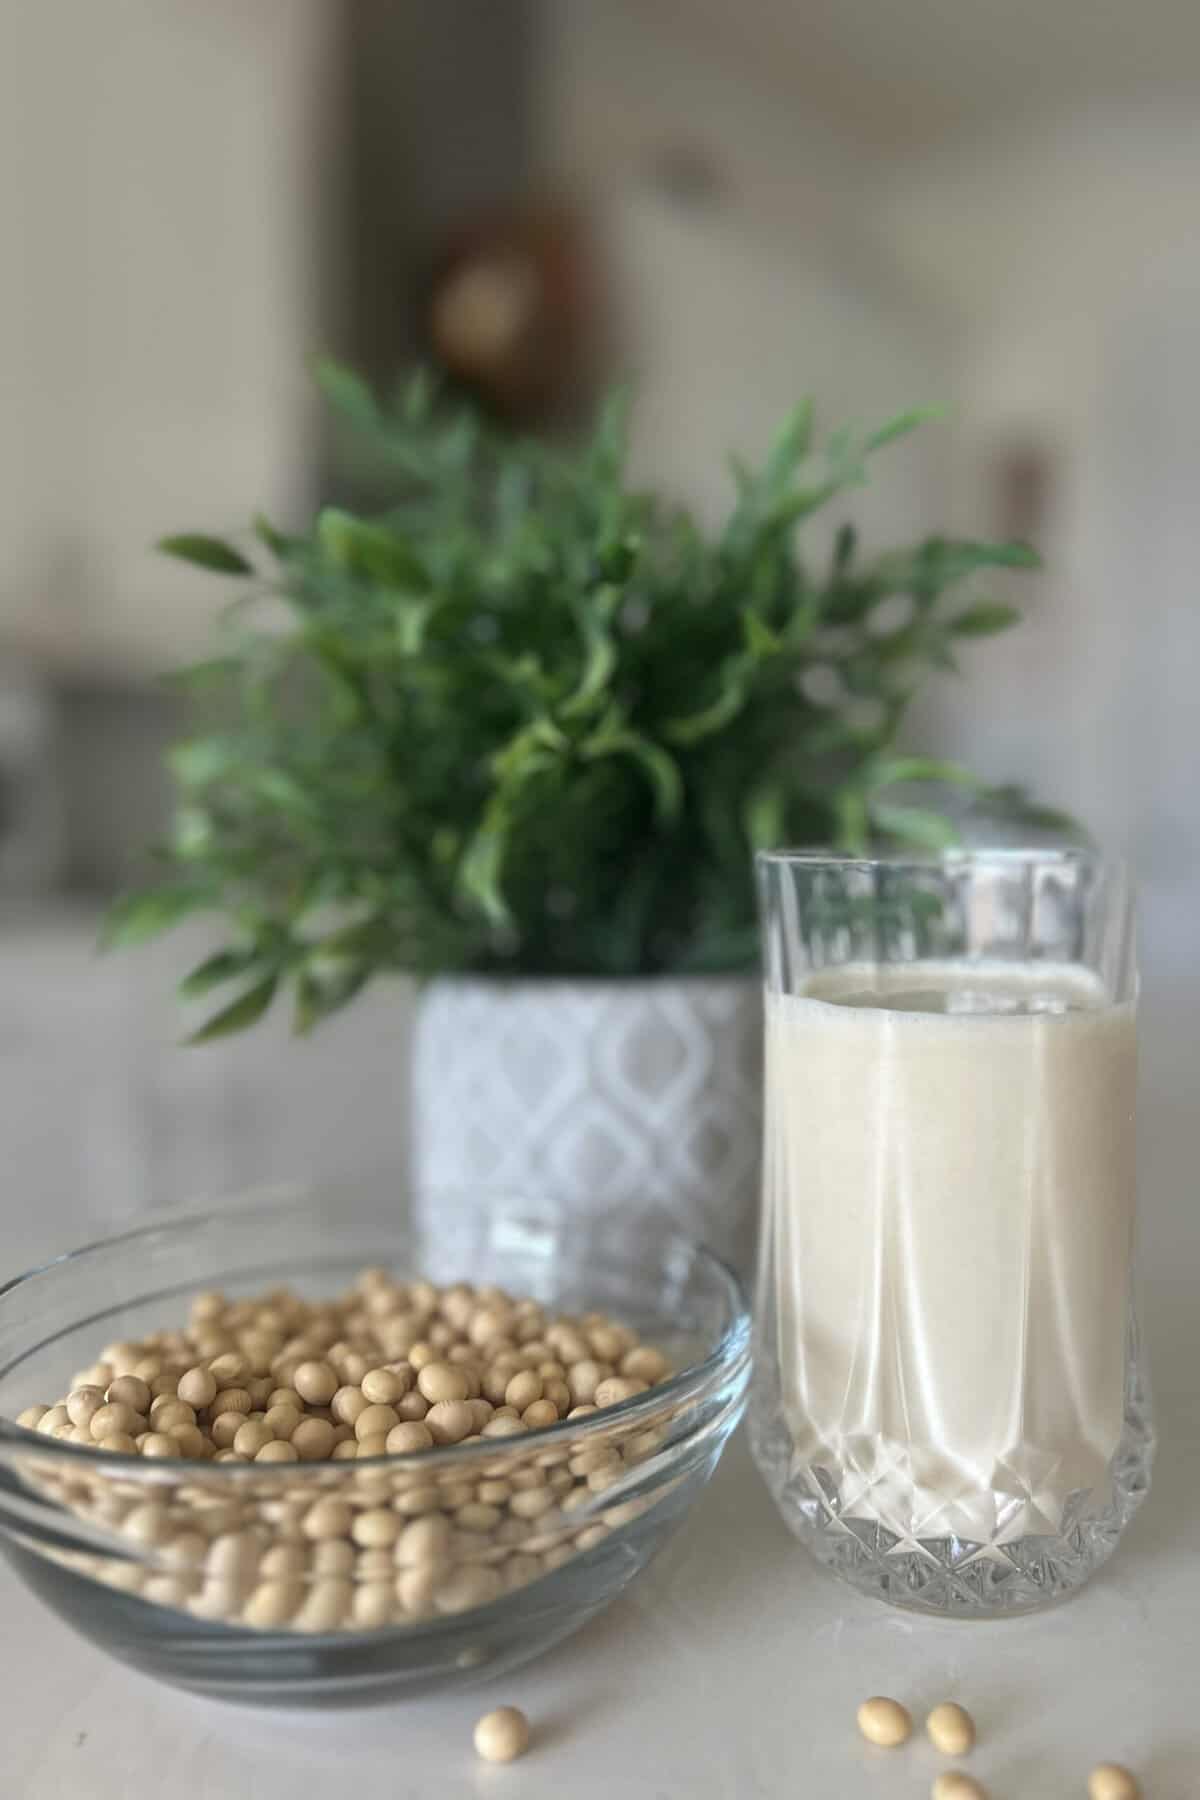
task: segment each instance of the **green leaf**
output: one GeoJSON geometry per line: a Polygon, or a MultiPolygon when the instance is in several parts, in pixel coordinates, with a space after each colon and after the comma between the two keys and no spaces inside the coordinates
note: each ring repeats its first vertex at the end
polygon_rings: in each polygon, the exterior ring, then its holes
{"type": "Polygon", "coordinates": [[[923,553],[944,583],[985,568],[1039,568],[1042,562],[1036,552],[1023,543],[1012,541],[995,542],[935,539],[923,547],[923,553]]]}
{"type": "Polygon", "coordinates": [[[219,656],[198,661],[166,673],[160,678],[164,685],[196,693],[223,685],[239,673],[242,666],[240,660],[233,656],[219,656]]]}
{"type": "Polygon", "coordinates": [[[382,959],[395,950],[396,934],[388,920],[379,916],[372,916],[347,925],[320,939],[312,952],[317,958],[340,960],[365,957],[382,959]]]}
{"type": "Polygon", "coordinates": [[[1019,621],[1021,614],[1015,607],[1001,603],[984,602],[975,605],[953,616],[946,621],[946,629],[955,637],[977,637],[997,634],[1010,628],[1019,621]]]}
{"type": "Polygon", "coordinates": [[[553,692],[553,684],[546,674],[540,656],[535,652],[527,652],[519,656],[513,657],[498,653],[490,653],[479,659],[485,670],[508,687],[527,704],[542,705],[553,692]]]}
{"type": "Polygon", "coordinates": [[[815,411],[815,404],[812,397],[806,397],[797,404],[785,420],[770,448],[764,467],[763,478],[768,489],[776,491],[788,480],[811,448],[815,411]]]}
{"type": "Polygon", "coordinates": [[[861,751],[865,735],[859,727],[842,718],[831,716],[821,716],[818,722],[807,726],[798,736],[798,746],[808,756],[816,758],[832,757],[850,751],[861,751]]]}
{"type": "Polygon", "coordinates": [[[368,577],[384,586],[405,589],[422,589],[428,585],[427,572],[420,558],[408,543],[387,527],[365,522],[338,508],[329,507],[322,511],[317,520],[317,538],[322,550],[331,562],[356,575],[368,577]]]}
{"type": "Polygon", "coordinates": [[[617,481],[624,464],[627,450],[631,398],[628,389],[622,386],[617,388],[605,397],[601,405],[597,423],[588,452],[589,467],[593,478],[605,483],[617,481]]]}
{"type": "Polygon", "coordinates": [[[634,572],[643,547],[643,539],[638,532],[625,532],[620,535],[611,536],[597,546],[597,561],[606,581],[611,584],[614,600],[620,601],[620,586],[629,581],[634,572]]]}
{"type": "Polygon", "coordinates": [[[296,776],[285,770],[277,768],[257,768],[250,774],[253,792],[269,805],[292,817],[310,821],[320,816],[320,808],[313,793],[296,776]]]}
{"type": "Polygon", "coordinates": [[[426,629],[436,610],[437,602],[433,597],[417,598],[403,595],[396,611],[396,641],[399,652],[406,657],[419,655],[423,647],[426,629]]]}
{"type": "MultiPolygon", "coordinates": [[[[832,626],[859,625],[889,594],[889,587],[869,577],[859,578],[847,577],[843,575],[832,580],[824,598],[822,610],[822,623],[832,626]]],[[[878,639],[880,646],[893,644],[900,633],[878,639]]]]}
{"type": "Polygon", "coordinates": [[[877,829],[898,840],[925,850],[936,851],[953,846],[961,841],[960,831],[949,818],[930,809],[873,800],[870,805],[871,821],[877,829]]]}
{"type": "Polygon", "coordinates": [[[618,724],[614,721],[605,722],[580,745],[580,753],[587,760],[613,755],[628,756],[638,764],[647,776],[653,790],[656,810],[662,823],[674,822],[682,808],[683,784],[678,765],[668,752],[631,727],[618,724]]]}
{"type": "Polygon", "coordinates": [[[858,444],[853,430],[847,425],[830,435],[826,450],[826,460],[829,470],[829,484],[831,492],[849,486],[865,485],[868,479],[865,457],[865,447],[858,444]]]}
{"type": "Polygon", "coordinates": [[[252,523],[252,529],[256,538],[278,558],[282,560],[291,550],[300,546],[302,540],[292,538],[276,528],[264,514],[260,512],[255,514],[252,523]]]}
{"type": "Polygon", "coordinates": [[[329,629],[304,627],[301,632],[301,641],[313,656],[327,682],[331,698],[332,721],[341,728],[359,723],[370,711],[365,676],[353,665],[348,644],[338,633],[329,629]]]}
{"type": "Polygon", "coordinates": [[[329,356],[322,355],[314,359],[312,366],[314,378],[325,399],[334,410],[357,425],[377,425],[380,419],[380,412],[369,384],[357,373],[329,356]]]}
{"type": "Polygon", "coordinates": [[[690,747],[722,731],[741,711],[745,703],[749,665],[740,658],[731,660],[720,673],[724,685],[714,701],[694,714],[667,720],[662,727],[663,736],[671,743],[680,747],[690,747]]]}
{"type": "Polygon", "coordinates": [[[585,648],[585,657],[582,675],[574,691],[559,709],[563,718],[577,717],[590,711],[602,697],[617,664],[617,647],[605,621],[598,611],[585,603],[578,610],[578,621],[585,648]]]}
{"type": "Polygon", "coordinates": [[[254,573],[252,564],[237,550],[221,539],[203,534],[190,533],[171,536],[159,540],[157,548],[163,553],[208,571],[227,575],[246,576],[254,573]]]}
{"type": "Polygon", "coordinates": [[[172,823],[170,845],[171,854],[181,861],[202,861],[213,848],[216,834],[211,814],[204,806],[181,804],[176,809],[172,823]]]}
{"type": "Polygon", "coordinates": [[[963,765],[946,760],[917,756],[892,756],[875,759],[866,772],[866,783],[874,790],[911,782],[939,783],[978,789],[979,779],[963,765]]]}
{"type": "Polygon", "coordinates": [[[853,786],[840,791],[834,798],[834,810],[838,848],[852,855],[864,855],[869,845],[870,821],[866,802],[862,793],[853,786]]]}
{"type": "Polygon", "coordinates": [[[207,737],[181,741],[172,747],[167,754],[168,765],[176,781],[185,788],[199,788],[224,777],[240,766],[243,760],[243,750],[240,744],[225,735],[207,737]]]}
{"type": "Polygon", "coordinates": [[[213,1016],[186,1040],[189,1044],[196,1045],[243,1030],[257,1022],[269,1009],[278,985],[278,974],[272,973],[250,987],[236,999],[213,1016]]]}
{"type": "Polygon", "coordinates": [[[736,492],[740,500],[747,500],[752,494],[756,479],[754,471],[745,458],[734,451],[726,455],[726,464],[736,492]]]}
{"type": "Polygon", "coordinates": [[[432,413],[437,391],[437,382],[431,370],[423,366],[417,368],[404,383],[400,391],[399,406],[402,420],[410,427],[417,427],[427,423],[432,413]]]}
{"type": "Polygon", "coordinates": [[[262,959],[259,948],[244,947],[225,949],[212,955],[193,968],[179,984],[179,993],[185,998],[198,997],[215,987],[252,969],[262,959]]]}
{"type": "Polygon", "coordinates": [[[307,1035],[322,1015],[323,992],[320,985],[312,974],[306,969],[301,969],[296,977],[292,1026],[295,1035],[307,1035]]]}
{"type": "Polygon", "coordinates": [[[840,491],[845,482],[841,477],[831,477],[826,480],[808,487],[795,490],[781,498],[764,515],[761,528],[764,533],[781,535],[788,529],[819,510],[840,491]]]}
{"type": "Polygon", "coordinates": [[[1016,541],[1007,541],[999,543],[983,543],[963,542],[955,547],[964,554],[972,553],[988,566],[1031,569],[1041,569],[1042,560],[1038,552],[1029,545],[1016,541]]]}
{"type": "Polygon", "coordinates": [[[864,443],[865,450],[869,453],[884,447],[911,433],[923,424],[944,418],[944,410],[935,407],[913,409],[900,413],[868,435],[864,443]]]}
{"type": "Polygon", "coordinates": [[[743,608],[741,615],[744,639],[748,650],[756,661],[760,661],[779,652],[782,647],[782,639],[752,608],[743,608]]]}
{"type": "Polygon", "coordinates": [[[927,600],[980,570],[996,568],[1039,568],[1041,559],[1028,546],[1014,542],[992,542],[929,538],[915,549],[884,553],[871,564],[868,575],[881,594],[909,592],[927,600]]]}
{"type": "Polygon", "coordinates": [[[148,889],[120,897],[111,904],[102,923],[99,942],[101,949],[127,947],[144,942],[172,927],[191,914],[213,904],[214,896],[209,888],[172,886],[148,889]]]}
{"type": "Polygon", "coordinates": [[[1073,841],[1090,841],[1088,832],[1070,813],[1033,801],[1024,786],[1016,784],[982,788],[973,812],[991,820],[1016,823],[1029,828],[1060,834],[1073,841]]]}
{"type": "Polygon", "coordinates": [[[519,731],[492,756],[490,763],[491,772],[499,779],[510,794],[532,776],[554,766],[568,746],[568,739],[553,720],[543,714],[519,731]]]}
{"type": "Polygon", "coordinates": [[[794,647],[794,618],[784,636],[776,632],[751,608],[742,608],[739,614],[746,650],[725,660],[718,672],[719,690],[715,699],[707,706],[690,715],[669,719],[662,726],[663,735],[674,745],[689,747],[722,731],[736,718],[746,704],[756,672],[762,663],[788,647],[794,647]]]}
{"type": "Polygon", "coordinates": [[[301,969],[296,979],[293,1028],[297,1035],[306,1035],[314,1026],[349,1002],[366,984],[372,973],[369,964],[347,960],[336,966],[321,968],[310,965],[301,969]]]}
{"type": "Polygon", "coordinates": [[[787,806],[787,788],[782,778],[763,783],[751,792],[743,808],[743,826],[751,848],[755,851],[776,848],[782,844],[786,830],[787,806]]]}
{"type": "Polygon", "coordinates": [[[510,923],[511,915],[500,886],[510,822],[506,807],[493,802],[485,815],[484,821],[468,845],[459,866],[458,885],[461,892],[474,903],[493,925],[499,927],[510,923]]]}
{"type": "Polygon", "coordinates": [[[653,791],[656,810],[661,823],[670,824],[678,818],[683,802],[683,781],[677,764],[667,751],[635,731],[624,734],[623,749],[645,772],[653,791]]]}

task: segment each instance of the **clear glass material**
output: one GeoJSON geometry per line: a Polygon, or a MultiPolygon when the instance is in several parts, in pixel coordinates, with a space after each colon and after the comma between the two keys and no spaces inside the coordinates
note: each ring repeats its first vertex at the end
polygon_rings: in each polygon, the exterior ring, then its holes
{"type": "MultiPolygon", "coordinates": [[[[736,1278],[711,1254],[669,1233],[628,1247],[605,1230],[515,1197],[447,1195],[428,1239],[408,1229],[394,1193],[278,1193],[250,1195],[214,1210],[178,1212],[51,1264],[0,1289],[0,1549],[32,1589],[70,1624],[119,1658],[166,1681],[234,1701],[346,1703],[487,1679],[537,1654],[590,1619],[631,1581],[669,1537],[710,1475],[744,1407],[750,1364],[749,1312],[736,1278]],[[125,1457],[40,1436],[10,1423],[26,1405],[56,1399],[103,1344],[181,1323],[196,1292],[217,1287],[233,1298],[284,1283],[313,1298],[339,1292],[366,1266],[443,1282],[495,1283],[565,1313],[605,1310],[663,1349],[677,1372],[638,1397],[548,1428],[412,1454],[342,1462],[220,1464],[125,1457]],[[314,1628],[303,1601],[322,1576],[297,1525],[315,1498],[332,1495],[358,1510],[390,1506],[407,1517],[455,1510],[479,1481],[545,1488],[550,1503],[534,1517],[512,1516],[499,1543],[455,1531],[428,1595],[396,1602],[387,1618],[314,1628]],[[266,1629],[245,1623],[239,1571],[217,1564],[209,1546],[235,1528],[266,1550],[284,1539],[304,1552],[288,1622],[266,1629]],[[144,1529],[147,1500],[165,1508],[171,1531],[149,1544],[144,1529]],[[467,1565],[491,1571],[483,1580],[462,1578],[467,1565]]],[[[355,1563],[352,1580],[379,1580],[355,1563]]]]}
{"type": "Polygon", "coordinates": [[[951,852],[931,861],[849,860],[780,852],[758,860],[767,993],[764,1194],[750,1427],[753,1452],[787,1523],[823,1563],[869,1595],[942,1615],[983,1616],[1029,1610],[1071,1593],[1109,1556],[1148,1486],[1154,1439],[1133,1298],[1135,1018],[1137,988],[1130,893],[1124,870],[1086,852],[951,852]]]}

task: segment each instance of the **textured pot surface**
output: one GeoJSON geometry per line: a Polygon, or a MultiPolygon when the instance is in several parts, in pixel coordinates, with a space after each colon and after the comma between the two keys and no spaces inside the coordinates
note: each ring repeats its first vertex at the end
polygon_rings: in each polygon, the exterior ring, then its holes
{"type": "Polygon", "coordinates": [[[664,1219],[746,1268],[757,1206],[761,1121],[761,1002],[757,980],[734,977],[627,981],[514,981],[450,978],[430,982],[419,1004],[413,1051],[413,1173],[418,1195],[488,1186],[552,1200],[569,1211],[612,1217],[615,1227],[634,1230],[640,1218],[664,1219]]]}

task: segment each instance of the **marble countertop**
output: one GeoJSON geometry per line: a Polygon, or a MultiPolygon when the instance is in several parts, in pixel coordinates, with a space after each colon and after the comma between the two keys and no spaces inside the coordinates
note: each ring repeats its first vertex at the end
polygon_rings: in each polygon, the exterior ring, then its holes
{"type": "Polygon", "coordinates": [[[1200,1725],[1195,1697],[1200,1635],[1200,1441],[1177,1442],[1164,1456],[1163,1479],[1115,1561],[1076,1599],[1045,1614],[998,1623],[934,1622],[891,1611],[849,1592],[816,1568],[780,1524],[739,1435],[694,1513],[662,1556],[604,1616],[542,1660],[474,1691],[332,1714],[250,1710],[186,1696],[124,1670],[50,1617],[10,1576],[0,1579],[5,1621],[3,1794],[27,1800],[280,1800],[352,1786],[356,1800],[521,1796],[519,1800],[756,1800],[901,1800],[926,1796],[941,1762],[923,1740],[895,1753],[871,1749],[855,1733],[854,1708],[869,1692],[893,1693],[916,1711],[955,1695],[975,1712],[981,1739],[970,1764],[996,1800],[1071,1800],[1096,1759],[1125,1760],[1141,1772],[1147,1800],[1194,1800],[1200,1792],[1200,1725]],[[478,1714],[494,1704],[520,1704],[534,1724],[534,1746],[520,1763],[498,1770],[475,1761],[470,1732],[478,1714]]]}
{"type": "MultiPolygon", "coordinates": [[[[1153,1491],[1114,1560],[1076,1600],[1038,1616],[995,1623],[939,1622],[896,1613],[851,1593],[816,1568],[779,1522],[738,1434],[706,1494],[663,1555],[605,1615],[541,1661],[470,1693],[322,1715],[245,1710],[180,1694],[125,1670],[73,1634],[0,1569],[0,1795],[9,1800],[277,1800],[352,1788],[356,1800],[521,1796],[519,1800],[796,1800],[901,1800],[927,1796],[939,1762],[923,1741],[900,1752],[876,1752],[857,1738],[853,1711],[867,1693],[893,1693],[918,1712],[942,1697],[958,1697],[976,1713],[981,1739],[972,1766],[995,1800],[1071,1800],[1098,1759],[1124,1760],[1140,1770],[1147,1800],[1196,1800],[1200,1793],[1200,1415],[1200,1311],[1195,1296],[1200,1226],[1190,1175],[1193,1108],[1151,1097],[1144,1111],[1145,1309],[1162,1443],[1153,1491]],[[473,1720],[489,1705],[523,1706],[536,1731],[530,1754],[508,1769],[478,1764],[469,1743],[473,1720]]],[[[379,1000],[346,1021],[309,1062],[281,1063],[270,1035],[207,1062],[164,1071],[166,980],[145,965],[146,996],[136,1003],[108,964],[99,975],[80,938],[43,925],[26,938],[0,940],[0,987],[8,999],[0,1032],[0,1122],[11,1184],[0,1224],[0,1274],[135,1215],[144,1201],[237,1181],[294,1173],[337,1117],[378,1126],[358,1144],[359,1166],[390,1180],[401,1159],[385,1097],[402,1087],[403,1026],[379,1000]],[[333,1075],[352,1064],[359,1091],[339,1090],[333,1075]],[[211,1179],[190,1183],[189,1155],[211,1179]],[[115,1055],[112,1018],[123,1020],[115,1055]],[[227,1133],[218,1156],[211,1132],[227,1133]]],[[[335,1134],[325,1159],[346,1154],[335,1134]]]]}

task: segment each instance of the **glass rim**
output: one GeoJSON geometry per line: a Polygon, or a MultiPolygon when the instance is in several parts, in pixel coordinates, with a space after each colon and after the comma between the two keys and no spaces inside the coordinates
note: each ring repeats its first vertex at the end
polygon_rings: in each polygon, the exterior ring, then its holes
{"type": "MultiPolygon", "coordinates": [[[[642,1393],[600,1409],[592,1415],[529,1430],[520,1436],[520,1449],[534,1443],[539,1448],[602,1435],[615,1424],[633,1425],[657,1412],[664,1402],[680,1403],[712,1392],[750,1360],[751,1309],[744,1284],[731,1266],[707,1245],[675,1230],[663,1241],[683,1248],[714,1273],[725,1293],[730,1315],[708,1352],[642,1393]]],[[[268,1465],[223,1463],[186,1459],[154,1459],[51,1439],[0,1414],[0,1467],[31,1457],[67,1470],[102,1469],[113,1476],[156,1483],[188,1479],[186,1471],[207,1484],[268,1479],[282,1485],[295,1480],[328,1481],[332,1460],[268,1465]]],[[[317,1199],[318,1187],[298,1189],[286,1184],[269,1184],[207,1203],[155,1209],[143,1215],[135,1226],[98,1238],[43,1260],[0,1283],[0,1308],[20,1289],[66,1264],[76,1264],[162,1231],[216,1223],[254,1203],[286,1208],[298,1198],[317,1199]]],[[[472,1464],[501,1454],[516,1440],[500,1438],[358,1459],[348,1469],[406,1471],[472,1464]]],[[[676,1448],[687,1444],[702,1422],[678,1438],[676,1448]]],[[[9,1375],[25,1358],[20,1356],[0,1372],[9,1375]]]]}
{"type": "Polygon", "coordinates": [[[983,864],[1088,866],[1124,872],[1128,865],[1123,857],[1092,846],[972,846],[962,845],[923,853],[918,851],[863,854],[826,849],[796,848],[761,849],[755,852],[756,867],[786,866],[830,867],[871,869],[937,869],[972,863],[983,864]]]}

